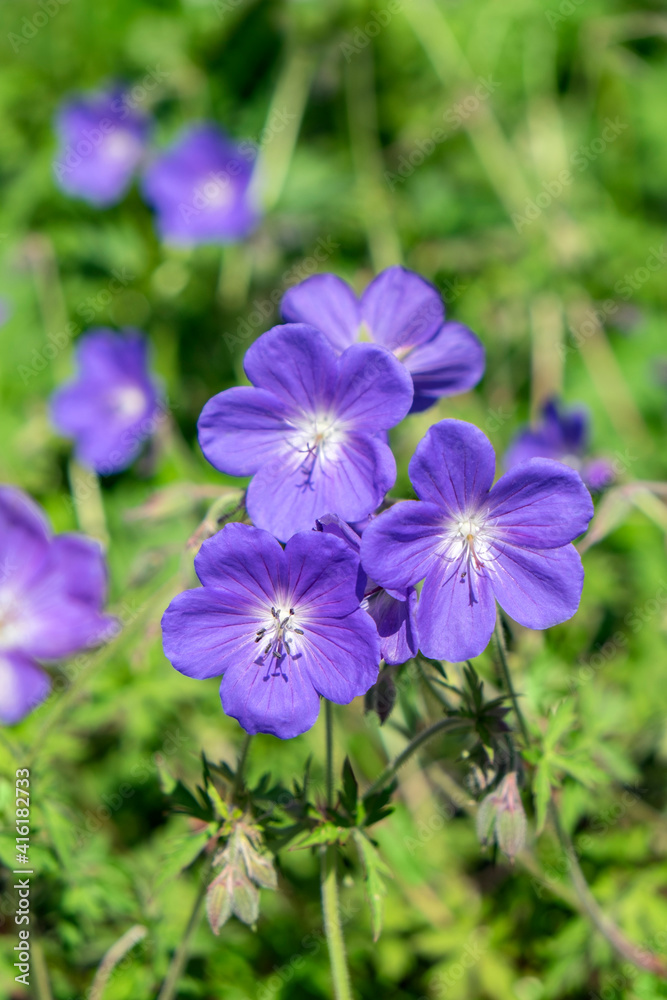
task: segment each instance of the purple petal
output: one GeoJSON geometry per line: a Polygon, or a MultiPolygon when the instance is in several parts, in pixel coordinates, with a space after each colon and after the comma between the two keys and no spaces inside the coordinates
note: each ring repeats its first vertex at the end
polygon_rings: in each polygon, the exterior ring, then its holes
{"type": "Polygon", "coordinates": [[[453,661],[460,661],[480,655],[488,644],[494,628],[496,617],[494,594],[488,577],[479,575],[472,581],[468,578],[461,580],[461,574],[456,565],[449,562],[442,562],[430,571],[424,582],[418,605],[417,617],[421,651],[428,657],[453,661]]]}
{"type": "Polygon", "coordinates": [[[385,270],[373,280],[364,293],[361,300],[361,313],[374,341],[391,351],[400,351],[424,343],[433,337],[444,321],[444,305],[437,289],[415,273],[395,265],[385,270]]]}
{"type": "Polygon", "coordinates": [[[496,537],[511,544],[539,548],[553,548],[565,545],[585,532],[593,513],[592,500],[578,473],[562,463],[548,459],[537,458],[513,468],[496,483],[488,497],[489,524],[495,529],[496,537]]]}
{"type": "Polygon", "coordinates": [[[355,697],[365,694],[377,679],[381,657],[380,642],[374,622],[367,613],[358,608],[344,618],[315,621],[308,625],[306,632],[307,641],[303,656],[303,667],[315,689],[321,695],[338,704],[347,704],[355,697]]]}
{"type": "Polygon", "coordinates": [[[608,460],[603,457],[597,457],[584,462],[581,469],[581,473],[582,479],[590,490],[594,492],[600,492],[609,486],[615,480],[615,473],[613,464],[608,460]]]}
{"type": "Polygon", "coordinates": [[[417,447],[409,466],[409,475],[415,491],[420,499],[443,506],[455,517],[473,512],[479,508],[492,484],[495,472],[495,456],[492,446],[483,432],[471,424],[457,420],[444,420],[431,427],[417,447]]]}
{"type": "Polygon", "coordinates": [[[580,557],[573,545],[539,550],[520,549],[512,545],[505,545],[501,550],[491,568],[491,586],[500,606],[519,624],[532,629],[544,629],[566,621],[574,615],[579,605],[583,586],[584,572],[580,557]]]}
{"type": "Polygon", "coordinates": [[[285,547],[285,556],[288,568],[286,592],[294,606],[298,605],[304,617],[315,621],[330,616],[338,618],[349,614],[359,607],[356,585],[360,557],[341,539],[329,534],[310,530],[297,533],[290,538],[285,547]]]}
{"type": "Polygon", "coordinates": [[[342,352],[357,340],[361,318],[359,304],[355,294],[346,282],[333,274],[318,274],[310,277],[287,291],[283,297],[281,304],[281,313],[286,322],[305,324],[321,331],[338,352],[342,352]]]}
{"type": "MultiPolygon", "coordinates": [[[[200,679],[214,677],[234,668],[255,669],[253,662],[258,656],[258,647],[253,639],[263,620],[259,599],[250,592],[246,600],[240,600],[236,594],[211,587],[203,587],[179,593],[171,602],[162,617],[163,646],[165,655],[176,669],[187,676],[200,679]]],[[[265,671],[266,667],[257,667],[265,671]]]]}
{"type": "Polygon", "coordinates": [[[14,591],[28,584],[39,570],[47,555],[51,534],[50,527],[41,509],[27,496],[16,488],[9,486],[0,486],[0,592],[10,588],[14,591]]]}
{"type": "Polygon", "coordinates": [[[316,524],[317,530],[341,539],[356,555],[358,565],[357,572],[356,593],[359,604],[363,600],[367,582],[367,576],[360,564],[360,554],[361,536],[349,525],[336,514],[328,514],[317,519],[316,524]]]}
{"type": "Polygon", "coordinates": [[[435,336],[428,342],[416,347],[403,358],[403,363],[413,377],[415,396],[411,412],[418,412],[433,404],[437,399],[470,390],[478,383],[484,373],[485,363],[485,351],[479,339],[466,327],[459,323],[449,322],[444,324],[435,336]]]}
{"type": "Polygon", "coordinates": [[[107,598],[108,574],[104,552],[99,542],[91,538],[72,533],[66,533],[56,536],[51,543],[47,565],[44,570],[53,574],[53,583],[57,579],[58,583],[71,597],[98,610],[105,604],[107,598]]]}
{"type": "Polygon", "coordinates": [[[216,125],[200,123],[184,130],[170,147],[158,155],[147,169],[142,184],[144,196],[157,213],[157,227],[162,237],[170,243],[181,246],[191,246],[203,243],[224,243],[242,239],[250,233],[258,221],[257,206],[251,201],[249,188],[252,177],[254,153],[249,143],[237,147],[216,125]]]}
{"type": "Polygon", "coordinates": [[[395,483],[396,469],[391,449],[383,442],[367,435],[349,434],[337,448],[335,454],[321,459],[293,451],[288,452],[261,468],[250,483],[247,493],[247,510],[255,525],[271,532],[284,541],[298,531],[312,528],[317,519],[333,509],[346,521],[361,520],[379,505],[386,492],[395,483]]]}
{"type": "Polygon", "coordinates": [[[410,587],[407,600],[397,600],[383,589],[368,598],[368,612],[375,621],[380,639],[382,658],[389,664],[402,664],[416,655],[419,645],[416,623],[417,599],[417,592],[410,587]]]}
{"type": "Polygon", "coordinates": [[[361,557],[362,565],[369,577],[385,588],[401,590],[422,580],[437,561],[437,552],[442,543],[444,531],[446,527],[442,509],[434,504],[411,501],[404,501],[393,506],[373,520],[362,534],[361,557]]]}
{"type": "Polygon", "coordinates": [[[264,664],[253,664],[249,666],[238,664],[227,669],[220,686],[220,694],[223,708],[226,714],[236,719],[248,733],[268,733],[283,739],[293,738],[309,730],[314,724],[319,713],[319,699],[304,662],[292,659],[283,671],[273,672],[264,664]]]}
{"type": "Polygon", "coordinates": [[[332,402],[336,379],[336,354],[325,336],[314,328],[300,324],[286,324],[271,329],[257,339],[247,351],[244,360],[244,369],[253,385],[270,392],[300,413],[328,410],[332,402]]]}
{"type": "Polygon", "coordinates": [[[275,602],[277,593],[285,588],[287,580],[283,550],[277,540],[269,532],[248,525],[235,523],[227,525],[213,536],[205,541],[195,559],[195,570],[200,581],[206,586],[224,589],[237,594],[240,604],[251,606],[262,600],[269,606],[275,602]]]}
{"type": "Polygon", "coordinates": [[[387,351],[369,344],[356,344],[347,349],[338,360],[338,383],[334,405],[337,415],[350,426],[364,432],[371,428],[375,431],[385,430],[398,424],[409,412],[413,394],[412,380],[404,367],[387,351]]]}
{"type": "Polygon", "coordinates": [[[286,423],[287,407],[274,393],[252,387],[241,386],[226,390],[216,395],[205,404],[198,422],[198,434],[200,446],[207,460],[220,471],[230,475],[241,476],[253,475],[266,462],[274,461],[285,449],[285,438],[290,426],[286,423]]]}
{"type": "Polygon", "coordinates": [[[50,688],[50,680],[47,674],[32,660],[17,651],[0,653],[0,723],[10,725],[17,723],[42,702],[48,695],[50,688]]]}

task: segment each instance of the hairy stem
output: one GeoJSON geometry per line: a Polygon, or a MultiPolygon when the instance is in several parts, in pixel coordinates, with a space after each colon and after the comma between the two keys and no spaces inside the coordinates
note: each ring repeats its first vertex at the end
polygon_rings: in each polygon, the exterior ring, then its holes
{"type": "Polygon", "coordinates": [[[530,742],[529,732],[515,692],[508,664],[502,629],[502,625],[499,614],[496,620],[495,630],[494,634],[502,673],[506,688],[509,696],[526,745],[530,742]]]}
{"type": "Polygon", "coordinates": [[[592,893],[580,866],[575,848],[569,836],[562,825],[555,803],[552,798],[549,804],[550,817],[560,844],[569,861],[572,882],[583,910],[597,930],[602,934],[618,955],[638,968],[649,972],[667,980],[667,963],[661,958],[648,950],[635,945],[627,939],[622,932],[602,910],[592,893]]]}
{"type": "Polygon", "coordinates": [[[364,794],[364,799],[378,791],[394,778],[397,772],[418,749],[436,735],[443,731],[467,728],[470,724],[468,719],[458,718],[445,718],[438,721],[417,735],[413,739],[395,759],[380,775],[372,784],[364,794]]]}
{"type": "MultiPolygon", "coordinates": [[[[337,874],[337,845],[328,845],[321,850],[321,892],[323,916],[331,969],[335,1000],[352,1000],[352,995],[340,914],[337,874]]],[[[328,807],[333,806],[334,794],[333,765],[333,715],[331,703],[327,700],[325,704],[326,760],[326,798],[328,807]]]]}
{"type": "MultiPolygon", "coordinates": [[[[201,883],[189,919],[182,938],[173,956],[157,1000],[172,1000],[176,993],[180,977],[187,961],[191,940],[200,920],[216,852],[212,851],[200,875],[201,883]]],[[[232,789],[232,801],[243,786],[243,773],[247,762],[248,752],[252,736],[246,733],[239,755],[234,783],[232,789]]]]}

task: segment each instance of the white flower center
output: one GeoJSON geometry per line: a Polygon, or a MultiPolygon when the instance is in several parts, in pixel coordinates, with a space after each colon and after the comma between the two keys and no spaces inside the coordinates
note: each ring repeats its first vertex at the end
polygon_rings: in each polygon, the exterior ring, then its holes
{"type": "Polygon", "coordinates": [[[290,437],[290,443],[295,452],[302,456],[300,467],[305,477],[305,485],[310,487],[316,470],[323,471],[327,463],[340,459],[340,446],[346,437],[345,429],[333,414],[304,414],[299,421],[293,421],[294,430],[290,437]]]}
{"type": "Polygon", "coordinates": [[[493,552],[494,542],[494,534],[482,514],[460,516],[453,524],[450,520],[443,535],[443,544],[440,554],[442,558],[451,564],[451,572],[448,579],[456,578],[458,583],[468,585],[470,604],[477,603],[476,580],[477,576],[486,576],[490,565],[496,558],[493,552]]]}
{"type": "Polygon", "coordinates": [[[144,413],[146,406],[146,396],[144,391],[136,386],[126,386],[115,391],[112,396],[111,403],[115,415],[128,420],[133,420],[139,417],[144,413]]]}
{"type": "Polygon", "coordinates": [[[121,129],[110,133],[104,140],[104,149],[109,158],[115,160],[119,161],[132,160],[141,150],[141,145],[136,136],[126,130],[121,129]]]}
{"type": "Polygon", "coordinates": [[[5,650],[14,648],[25,635],[25,629],[21,621],[20,607],[18,606],[16,593],[7,586],[0,591],[0,649],[5,650]]]}
{"type": "Polygon", "coordinates": [[[265,622],[256,632],[254,641],[262,647],[257,662],[267,663],[267,676],[281,674],[283,660],[287,657],[293,657],[298,654],[298,637],[303,636],[304,632],[302,628],[298,627],[295,608],[291,607],[284,609],[280,607],[272,606],[267,614],[265,622]]]}
{"type": "Polygon", "coordinates": [[[201,180],[195,191],[195,201],[196,207],[202,208],[206,211],[213,211],[228,206],[234,199],[233,187],[229,179],[221,175],[214,174],[206,177],[201,180]]]}

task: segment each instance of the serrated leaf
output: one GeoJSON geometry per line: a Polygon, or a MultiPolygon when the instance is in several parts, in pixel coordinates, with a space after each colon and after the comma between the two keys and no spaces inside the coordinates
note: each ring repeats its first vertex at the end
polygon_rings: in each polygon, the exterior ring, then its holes
{"type": "Polygon", "coordinates": [[[539,835],[544,828],[546,820],[547,810],[551,795],[551,775],[549,767],[549,763],[547,759],[543,759],[539,764],[536,771],[534,779],[534,793],[536,813],[536,834],[539,835]]]}
{"type": "Polygon", "coordinates": [[[559,704],[549,719],[546,735],[544,741],[544,746],[546,750],[553,749],[565,734],[575,728],[576,715],[573,701],[570,699],[566,699],[559,704]]]}
{"type": "Polygon", "coordinates": [[[589,759],[557,754],[552,754],[550,758],[553,766],[558,767],[586,787],[592,788],[600,784],[609,784],[608,775],[589,759]]]}
{"type": "Polygon", "coordinates": [[[340,827],[330,823],[323,823],[306,833],[304,837],[291,846],[289,850],[297,850],[317,846],[330,845],[338,843],[342,844],[346,842],[351,831],[349,827],[340,827]]]}
{"type": "Polygon", "coordinates": [[[231,873],[229,869],[225,867],[210,884],[207,891],[206,908],[208,920],[212,930],[217,935],[220,929],[230,917],[232,910],[232,896],[231,873]]]}
{"type": "Polygon", "coordinates": [[[191,834],[173,841],[170,845],[171,849],[160,866],[159,884],[163,884],[173,878],[195,861],[195,860],[204,849],[211,837],[212,833],[210,829],[206,829],[195,834],[191,834]]]}
{"type": "Polygon", "coordinates": [[[392,873],[368,838],[359,830],[355,829],[351,832],[358,851],[364,874],[364,882],[371,915],[371,923],[373,934],[373,940],[377,941],[381,932],[383,919],[384,899],[387,892],[386,879],[392,877],[392,873]]]}

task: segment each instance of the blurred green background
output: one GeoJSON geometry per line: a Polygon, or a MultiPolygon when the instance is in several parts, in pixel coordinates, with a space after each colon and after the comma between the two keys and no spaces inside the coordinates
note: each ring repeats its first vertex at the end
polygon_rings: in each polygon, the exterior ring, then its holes
{"type": "MultiPolygon", "coordinates": [[[[148,932],[109,979],[104,1000],[141,1000],[155,996],[196,894],[196,868],[180,872],[188,820],[169,812],[163,789],[165,770],[193,786],[201,774],[199,755],[233,761],[243,733],[220,709],[216,681],[194,682],[174,672],[162,654],[158,619],[172,594],[195,582],[188,542],[224,479],[205,464],[195,441],[196,419],[210,395],[243,379],[241,360],[250,341],[279,320],[270,297],[316,269],[337,272],[361,291],[376,271],[400,261],[440,287],[451,317],[469,324],[487,347],[487,373],[477,390],[407,419],[393,435],[400,472],[394,496],[411,496],[406,463],[429,424],[447,415],[474,421],[500,452],[552,392],[589,406],[595,451],[614,460],[620,483],[667,480],[666,397],[667,15],[663,4],[592,0],[450,0],[98,0],[4,1],[0,7],[0,295],[10,314],[0,331],[0,480],[20,485],[45,506],[57,530],[81,528],[110,538],[111,602],[127,628],[103,657],[82,656],[55,674],[57,693],[0,745],[3,775],[13,779],[13,752],[32,767],[35,969],[48,968],[49,988],[33,971],[33,997],[85,998],[103,953],[134,923],[148,932]],[[100,212],[59,193],[52,180],[53,116],[65,96],[118,79],[139,86],[148,73],[160,83],[145,95],[162,146],[188,121],[211,117],[238,139],[259,140],[265,219],[245,244],[177,251],[160,245],[136,186],[117,207],[100,212]],[[148,459],[101,484],[105,526],[94,484],[69,464],[69,446],[48,427],[47,397],[72,370],[73,336],[94,325],[138,326],[150,336],[155,366],[167,388],[170,414],[148,459]]],[[[553,709],[565,698],[574,719],[560,746],[580,779],[562,774],[561,811],[580,848],[581,864],[599,902],[637,944],[667,952],[666,506],[653,494],[626,488],[613,494],[598,518],[604,538],[585,553],[586,583],[579,615],[546,635],[514,628],[510,658],[537,747],[553,709]]],[[[464,744],[448,736],[403,771],[394,814],[376,829],[391,874],[383,936],[375,945],[353,857],[343,887],[351,967],[357,997],[509,1000],[667,996],[667,985],[618,961],[572,900],[566,864],[549,830],[530,844],[530,863],[511,866],[482,852],[456,785],[474,792],[464,744]]],[[[262,912],[255,931],[231,919],[217,939],[202,919],[178,996],[239,1000],[314,1000],[331,996],[320,912],[317,858],[306,852],[281,852],[279,892],[262,892],[262,912]]],[[[336,711],[339,763],[348,752],[360,781],[370,781],[422,723],[442,710],[414,672],[400,687],[399,706],[382,729],[359,703],[336,711]]],[[[289,743],[258,736],[248,766],[254,779],[267,770],[288,785],[312,753],[314,779],[323,782],[323,720],[311,732],[289,743]]],[[[14,900],[9,873],[0,892],[1,995],[26,997],[14,980],[14,900]]],[[[11,780],[1,786],[0,858],[12,865],[13,793],[11,780]]],[[[491,694],[499,687],[490,651],[477,664],[491,694]]]]}

